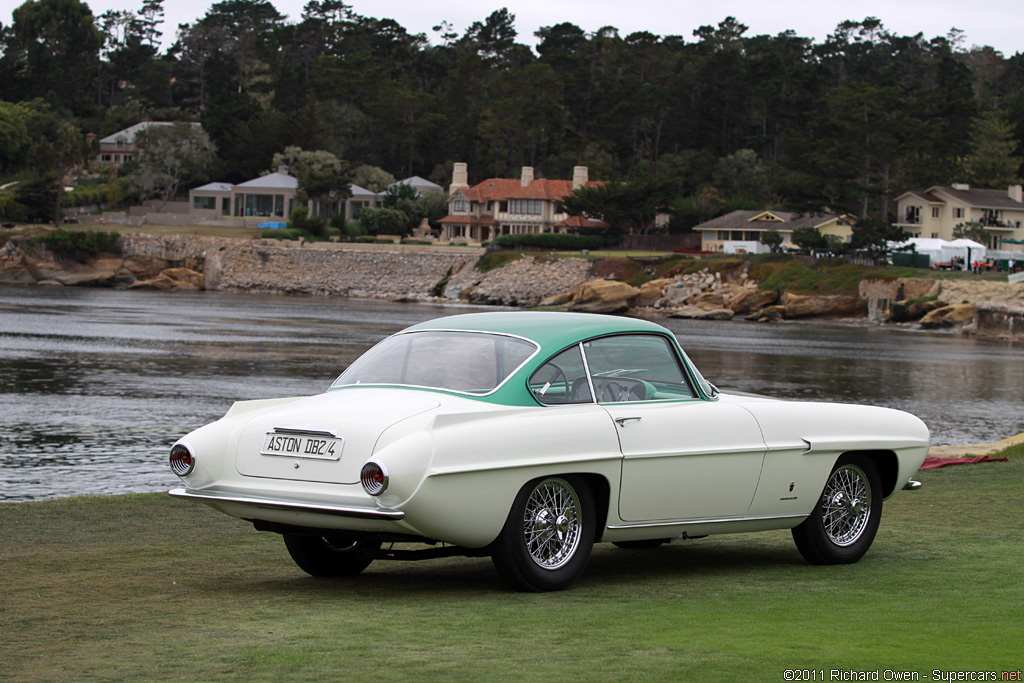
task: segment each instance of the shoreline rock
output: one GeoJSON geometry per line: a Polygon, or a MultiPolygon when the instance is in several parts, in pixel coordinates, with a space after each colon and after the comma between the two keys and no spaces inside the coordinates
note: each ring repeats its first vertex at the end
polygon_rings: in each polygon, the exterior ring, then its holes
{"type": "Polygon", "coordinates": [[[278,241],[174,235],[133,234],[121,236],[122,255],[102,254],[83,263],[60,259],[23,236],[12,237],[0,249],[0,284],[37,284],[43,286],[86,286],[175,291],[201,290],[344,296],[396,301],[463,302],[482,305],[563,307],[569,310],[697,319],[727,320],[739,317],[762,322],[813,318],[901,322],[919,320],[924,329],[952,329],[991,336],[1024,337],[1024,285],[982,281],[914,279],[861,281],[858,296],[810,296],[760,289],[745,266],[713,274],[710,269],[648,281],[638,288],[617,280],[595,277],[603,263],[575,257],[560,258],[526,255],[485,273],[475,270],[483,249],[459,248],[429,249],[400,245],[367,245],[324,243],[282,243],[278,241]]]}

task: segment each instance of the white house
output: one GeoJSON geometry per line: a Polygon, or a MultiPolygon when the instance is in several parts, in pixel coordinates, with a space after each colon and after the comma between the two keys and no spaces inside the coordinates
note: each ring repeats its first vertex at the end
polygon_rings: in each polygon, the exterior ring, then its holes
{"type": "Polygon", "coordinates": [[[1007,190],[977,189],[965,184],[956,183],[950,186],[935,186],[923,191],[909,191],[897,197],[897,219],[893,224],[904,229],[913,237],[930,238],[953,241],[955,227],[974,223],[983,227],[988,236],[986,247],[996,249],[1019,250],[1024,241],[1024,198],[1021,185],[1010,185],[1007,190]]]}

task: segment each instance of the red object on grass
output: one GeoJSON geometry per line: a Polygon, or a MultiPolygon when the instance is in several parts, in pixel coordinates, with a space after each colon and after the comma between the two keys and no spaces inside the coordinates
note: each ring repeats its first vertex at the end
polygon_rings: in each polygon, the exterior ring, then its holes
{"type": "Polygon", "coordinates": [[[988,456],[966,457],[951,457],[945,458],[928,456],[919,470],[925,470],[936,469],[952,465],[971,464],[985,462],[1008,461],[1007,457],[992,458],[988,456]]]}

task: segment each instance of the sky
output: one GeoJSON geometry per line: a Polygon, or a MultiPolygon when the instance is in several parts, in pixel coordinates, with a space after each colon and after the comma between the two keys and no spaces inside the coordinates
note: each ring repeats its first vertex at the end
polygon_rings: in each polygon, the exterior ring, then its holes
{"type": "MultiPolygon", "coordinates": [[[[946,36],[953,27],[964,31],[963,48],[989,45],[1009,57],[1024,50],[1024,7],[1019,0],[856,0],[791,0],[781,3],[753,0],[496,0],[489,4],[452,0],[429,0],[420,3],[407,0],[348,0],[357,15],[393,19],[412,33],[425,33],[430,41],[438,42],[432,27],[447,20],[460,35],[473,21],[483,21],[492,11],[505,7],[516,17],[517,41],[535,47],[534,32],[539,28],[569,21],[590,33],[608,25],[618,28],[622,37],[639,30],[661,35],[680,35],[688,42],[694,41],[693,30],[703,25],[716,25],[730,15],[749,28],[745,36],[775,35],[788,29],[821,43],[841,21],[877,17],[892,34],[907,35],[923,34],[925,39],[946,36]]],[[[164,47],[173,42],[178,24],[192,22],[204,15],[214,0],[165,0],[164,47]]],[[[84,0],[96,16],[108,10],[140,10],[142,0],[84,0]]],[[[271,0],[272,4],[291,21],[298,22],[307,0],[271,0]]],[[[9,26],[13,9],[23,3],[19,0],[0,0],[0,22],[9,26]]]]}

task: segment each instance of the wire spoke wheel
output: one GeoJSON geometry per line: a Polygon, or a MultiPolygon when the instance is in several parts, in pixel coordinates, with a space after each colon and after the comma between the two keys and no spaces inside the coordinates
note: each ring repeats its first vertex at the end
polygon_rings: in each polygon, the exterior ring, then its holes
{"type": "Polygon", "coordinates": [[[832,542],[840,546],[848,546],[855,542],[863,534],[871,514],[870,487],[866,474],[859,468],[853,465],[845,465],[834,471],[825,487],[822,499],[822,519],[825,533],[832,542]]]}
{"type": "Polygon", "coordinates": [[[581,532],[579,499],[574,490],[560,480],[550,479],[538,485],[529,496],[523,518],[523,533],[528,552],[536,564],[546,569],[556,569],[565,565],[573,556],[580,543],[581,532]]]}
{"type": "Polygon", "coordinates": [[[882,485],[878,467],[874,461],[863,454],[853,453],[841,456],[836,462],[813,511],[802,523],[791,530],[798,549],[807,561],[813,564],[845,564],[857,562],[869,549],[877,532],[882,510],[882,485]]]}
{"type": "Polygon", "coordinates": [[[584,570],[593,546],[597,524],[596,520],[594,494],[584,477],[567,475],[541,478],[525,484],[515,498],[501,533],[491,546],[492,559],[502,578],[516,590],[537,592],[567,589],[584,570]]]}

